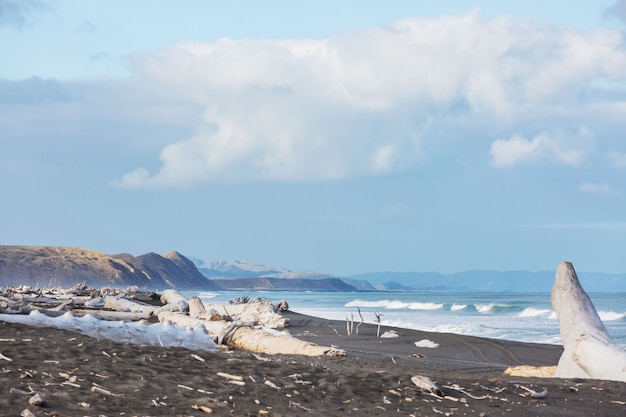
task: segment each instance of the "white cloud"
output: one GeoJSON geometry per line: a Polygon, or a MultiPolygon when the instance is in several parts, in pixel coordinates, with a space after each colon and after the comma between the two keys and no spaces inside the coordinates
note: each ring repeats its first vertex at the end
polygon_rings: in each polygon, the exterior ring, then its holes
{"type": "Polygon", "coordinates": [[[545,153],[546,145],[547,141],[545,136],[540,136],[536,137],[532,140],[528,140],[520,135],[516,135],[508,139],[500,139],[493,142],[491,146],[490,154],[492,158],[492,163],[497,167],[507,167],[512,166],[522,161],[531,159],[535,159],[541,156],[545,153]]]}
{"type": "Polygon", "coordinates": [[[622,193],[618,189],[614,188],[611,184],[605,182],[601,183],[596,183],[584,182],[580,184],[580,189],[585,192],[595,194],[615,195],[619,195],[622,193]]]}
{"type": "MultiPolygon", "coordinates": [[[[205,108],[202,120],[193,127],[195,134],[163,148],[160,155],[162,165],[159,172],[135,171],[118,181],[123,187],[183,187],[209,181],[285,180],[292,181],[333,179],[392,172],[412,165],[421,155],[422,140],[432,140],[429,129],[461,128],[467,120],[479,128],[500,125],[519,131],[529,117],[542,130],[552,130],[555,122],[574,118],[581,112],[579,94],[588,90],[592,79],[626,80],[626,56],[619,33],[603,30],[580,33],[566,28],[504,18],[484,22],[474,13],[431,20],[409,18],[384,27],[349,32],[325,40],[220,40],[212,43],[184,42],[155,53],[133,56],[134,82],[163,93],[174,101],[205,108]]],[[[546,156],[564,164],[577,165],[584,159],[584,148],[542,134],[530,139],[518,136],[492,143],[493,164],[503,167],[546,156]]]]}
{"type": "MultiPolygon", "coordinates": [[[[507,168],[515,165],[540,159],[550,159],[566,165],[575,166],[579,165],[584,158],[586,153],[584,147],[579,144],[572,144],[556,136],[550,136],[546,133],[542,133],[529,140],[519,134],[517,134],[508,139],[499,139],[492,142],[490,150],[491,161],[494,166],[500,168],[507,168]]],[[[587,135],[586,129],[583,134],[587,135]]]]}

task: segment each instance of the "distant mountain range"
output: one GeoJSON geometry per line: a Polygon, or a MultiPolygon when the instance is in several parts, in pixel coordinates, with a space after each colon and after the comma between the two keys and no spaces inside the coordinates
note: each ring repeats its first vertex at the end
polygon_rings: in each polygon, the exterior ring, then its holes
{"type": "MultiPolygon", "coordinates": [[[[444,274],[433,272],[382,272],[368,273],[350,276],[350,279],[371,282],[380,290],[459,291],[530,292],[550,292],[554,283],[556,271],[505,271],[483,270],[471,270],[450,274],[444,274]]],[[[626,273],[616,274],[576,271],[583,288],[589,292],[626,292],[626,273]]]]}
{"type": "Polygon", "coordinates": [[[212,279],[231,279],[254,278],[263,277],[281,279],[318,279],[339,278],[339,277],[323,273],[310,271],[300,272],[296,272],[280,267],[267,266],[247,261],[232,260],[230,261],[221,261],[221,260],[206,262],[199,259],[191,258],[194,263],[200,272],[205,276],[212,279]]]}
{"type": "MultiPolygon", "coordinates": [[[[549,292],[554,282],[555,271],[508,271],[474,270],[451,274],[444,274],[433,272],[377,272],[341,277],[314,271],[295,272],[284,268],[268,266],[246,261],[206,261],[186,257],[175,251],[161,255],[152,253],[136,256],[127,253],[111,255],[87,249],[49,246],[0,246],[0,287],[25,285],[44,287],[71,287],[81,283],[97,288],[108,286],[122,288],[133,286],[152,291],[158,291],[168,288],[183,290],[285,290],[316,291],[464,291],[549,292]]],[[[626,292],[626,274],[588,273],[578,272],[583,288],[590,292],[626,292]]]]}
{"type": "MultiPolygon", "coordinates": [[[[555,271],[512,271],[472,270],[449,274],[443,274],[435,272],[376,272],[339,277],[319,272],[295,272],[282,268],[262,265],[247,261],[217,261],[205,262],[194,258],[194,263],[204,275],[210,278],[220,278],[216,281],[222,286],[230,286],[227,281],[238,278],[274,278],[308,280],[339,279],[358,291],[454,291],[458,292],[479,291],[510,292],[550,292],[554,283],[555,271]]],[[[579,272],[579,278],[585,289],[591,292],[626,292],[626,274],[591,273],[579,272]]]]}

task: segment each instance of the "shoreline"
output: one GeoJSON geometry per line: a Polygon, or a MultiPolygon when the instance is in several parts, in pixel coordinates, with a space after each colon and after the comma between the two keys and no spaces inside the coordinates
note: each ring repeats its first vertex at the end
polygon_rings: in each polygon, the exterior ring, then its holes
{"type": "Polygon", "coordinates": [[[556,365],[563,349],[560,345],[521,342],[447,333],[430,332],[382,325],[380,333],[391,330],[399,337],[387,338],[377,338],[377,324],[365,323],[360,326],[359,333],[347,335],[346,321],[324,319],[291,311],[282,313],[290,320],[288,329],[293,336],[322,345],[334,345],[346,351],[349,356],[362,356],[375,361],[400,360],[409,365],[415,365],[445,369],[452,369],[462,365],[466,371],[497,370],[504,370],[509,367],[522,365],[539,366],[547,366],[556,365]],[[436,343],[440,346],[436,348],[415,347],[415,341],[428,340],[436,343]],[[419,362],[405,359],[415,354],[424,355],[419,362]]]}
{"type": "Polygon", "coordinates": [[[299,355],[264,355],[233,349],[211,353],[205,351],[134,345],[87,337],[76,332],[0,322],[0,352],[11,361],[0,360],[0,408],[8,415],[18,415],[27,408],[36,416],[162,415],[181,416],[224,415],[282,416],[291,415],[433,415],[441,413],[449,415],[518,416],[622,416],[626,411],[626,383],[595,380],[514,377],[503,374],[505,367],[519,365],[554,365],[560,354],[559,346],[506,341],[451,334],[426,332],[382,326],[381,331],[395,330],[399,337],[386,339],[376,337],[376,325],[362,324],[358,334],[347,335],[345,322],[324,319],[286,311],[291,324],[286,328],[293,336],[319,344],[333,345],[347,351],[347,357],[306,357],[299,355]],[[443,392],[444,398],[422,391],[410,379],[416,375],[428,376],[443,392]],[[28,396],[10,394],[11,389],[26,391],[32,389],[41,393],[44,407],[28,405],[28,396]],[[419,348],[413,343],[425,339],[438,343],[439,348],[419,348]],[[542,398],[533,398],[529,391],[548,393],[542,398]],[[218,373],[242,379],[230,380],[218,373]]]}

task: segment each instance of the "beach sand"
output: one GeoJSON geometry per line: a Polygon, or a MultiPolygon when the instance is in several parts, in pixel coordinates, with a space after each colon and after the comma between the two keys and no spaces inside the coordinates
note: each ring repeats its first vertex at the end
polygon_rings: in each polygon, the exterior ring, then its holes
{"type": "MultiPolygon", "coordinates": [[[[346,322],[332,321],[286,312],[291,324],[288,329],[292,335],[322,345],[334,345],[347,351],[346,357],[308,357],[296,355],[266,355],[234,350],[213,353],[183,349],[132,345],[87,337],[75,332],[0,322],[0,352],[6,359],[0,359],[0,416],[19,416],[27,408],[36,416],[198,416],[208,415],[268,416],[320,415],[329,416],[362,415],[437,416],[626,416],[626,383],[592,380],[577,380],[507,376],[503,372],[508,366],[529,365],[555,365],[561,353],[560,346],[522,343],[394,328],[398,338],[376,338],[376,326],[364,324],[359,329],[359,334],[346,335],[346,322]],[[446,394],[444,398],[420,391],[411,381],[413,375],[427,376],[446,394]],[[39,391],[44,401],[42,406],[29,405],[29,397],[12,391],[39,391]],[[415,342],[425,339],[438,343],[439,348],[417,348],[415,342]],[[526,389],[548,393],[544,398],[532,398],[526,389]],[[241,381],[228,379],[228,375],[241,377],[241,381]]],[[[391,329],[383,325],[382,332],[391,329]]]]}

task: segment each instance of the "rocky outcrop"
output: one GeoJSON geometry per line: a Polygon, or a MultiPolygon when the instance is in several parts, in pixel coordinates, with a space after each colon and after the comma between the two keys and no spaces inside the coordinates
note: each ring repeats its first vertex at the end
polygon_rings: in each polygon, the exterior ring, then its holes
{"type": "Polygon", "coordinates": [[[0,287],[27,285],[35,287],[60,287],[69,288],[81,283],[91,287],[107,287],[121,288],[133,286],[149,290],[160,290],[171,288],[182,290],[216,290],[218,286],[201,275],[190,260],[176,252],[171,252],[163,256],[152,253],[136,257],[126,254],[111,256],[101,252],[80,248],[48,246],[0,246],[0,287]]]}
{"type": "Polygon", "coordinates": [[[112,255],[114,259],[122,260],[136,269],[141,271],[149,281],[150,284],[149,289],[158,288],[175,288],[180,290],[203,289],[214,290],[220,288],[216,284],[210,281],[200,273],[192,262],[176,251],[172,251],[162,255],[157,254],[153,252],[136,257],[129,254],[112,255]]]}
{"type": "Polygon", "coordinates": [[[559,361],[555,376],[565,378],[587,378],[622,381],[626,382],[626,351],[614,343],[598,315],[593,303],[581,286],[572,264],[568,262],[564,262],[559,265],[556,275],[556,279],[552,292],[552,304],[558,318],[564,351],[559,361]]]}

